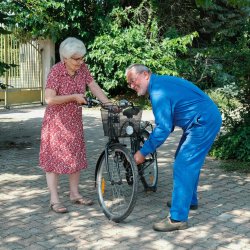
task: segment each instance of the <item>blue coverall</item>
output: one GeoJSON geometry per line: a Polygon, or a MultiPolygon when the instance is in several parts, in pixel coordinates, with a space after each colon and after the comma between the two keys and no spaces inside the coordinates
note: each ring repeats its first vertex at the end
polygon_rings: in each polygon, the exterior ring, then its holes
{"type": "Polygon", "coordinates": [[[160,76],[152,73],[149,83],[148,90],[155,120],[155,127],[149,138],[140,151],[144,156],[155,151],[167,138],[171,132],[173,132],[175,126],[182,128],[183,134],[179,143],[175,156],[175,160],[173,168],[173,180],[172,203],[170,214],[171,219],[182,221],[187,221],[190,205],[198,205],[197,193],[197,189],[200,171],[206,156],[215,139],[216,136],[220,129],[222,121],[220,112],[212,100],[202,91],[192,83],[181,78],[170,76],[160,76]]]}

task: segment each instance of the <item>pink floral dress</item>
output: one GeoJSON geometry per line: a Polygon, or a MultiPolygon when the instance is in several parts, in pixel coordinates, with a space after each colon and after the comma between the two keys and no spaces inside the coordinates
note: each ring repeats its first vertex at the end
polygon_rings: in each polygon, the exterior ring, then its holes
{"type": "MultiPolygon", "coordinates": [[[[43,120],[41,132],[40,159],[40,166],[44,171],[62,174],[71,174],[83,169],[87,168],[86,151],[83,131],[82,114],[82,108],[75,102],[69,102],[67,103],[47,106],[43,120]]],[[[93,79],[85,63],[83,63],[80,68],[73,77],[68,74],[66,69],[64,63],[60,62],[53,66],[48,76],[46,88],[55,90],[57,95],[68,95],[76,93],[80,94],[85,92],[87,86],[93,79]]]]}

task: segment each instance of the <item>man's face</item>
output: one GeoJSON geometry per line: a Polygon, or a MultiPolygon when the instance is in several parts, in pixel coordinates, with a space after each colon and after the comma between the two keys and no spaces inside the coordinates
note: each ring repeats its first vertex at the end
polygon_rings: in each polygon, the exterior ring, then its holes
{"type": "Polygon", "coordinates": [[[133,70],[130,70],[127,74],[127,76],[126,76],[129,87],[137,92],[138,96],[145,95],[147,91],[149,80],[150,76],[148,72],[137,73],[133,70]]]}

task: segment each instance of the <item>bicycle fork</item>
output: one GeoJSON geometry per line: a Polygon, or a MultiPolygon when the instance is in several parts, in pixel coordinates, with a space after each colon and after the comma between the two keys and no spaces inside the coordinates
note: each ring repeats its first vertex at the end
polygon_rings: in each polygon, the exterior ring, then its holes
{"type": "Polygon", "coordinates": [[[109,159],[110,151],[109,153],[110,145],[111,144],[107,144],[105,147],[105,154],[104,152],[105,158],[105,166],[108,173],[108,177],[111,184],[112,185],[116,184],[120,185],[122,184],[122,180],[120,171],[118,155],[115,155],[116,159],[115,161],[116,165],[117,172],[119,177],[119,181],[115,181],[113,177],[112,175],[111,177],[111,174],[109,164],[109,159]]]}

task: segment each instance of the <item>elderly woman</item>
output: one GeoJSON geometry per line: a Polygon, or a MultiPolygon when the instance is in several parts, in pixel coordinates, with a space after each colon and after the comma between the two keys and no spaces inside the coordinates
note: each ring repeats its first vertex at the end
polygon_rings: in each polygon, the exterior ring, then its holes
{"type": "Polygon", "coordinates": [[[64,213],[68,211],[66,207],[59,201],[58,190],[58,176],[61,174],[69,174],[69,178],[70,200],[74,203],[85,205],[92,205],[92,200],[85,198],[80,194],[78,189],[80,176],[80,170],[87,168],[86,153],[83,133],[82,114],[82,110],[80,105],[86,103],[84,96],[87,87],[103,103],[108,103],[110,102],[101,89],[94,80],[89,71],[87,66],[84,62],[84,57],[86,49],[82,41],[72,37],[69,37],[60,44],[59,52],[61,61],[53,66],[48,76],[45,92],[45,100],[48,105],[46,109],[42,125],[41,135],[40,158],[40,166],[46,173],[47,184],[50,192],[50,208],[57,213],[64,213]]]}

